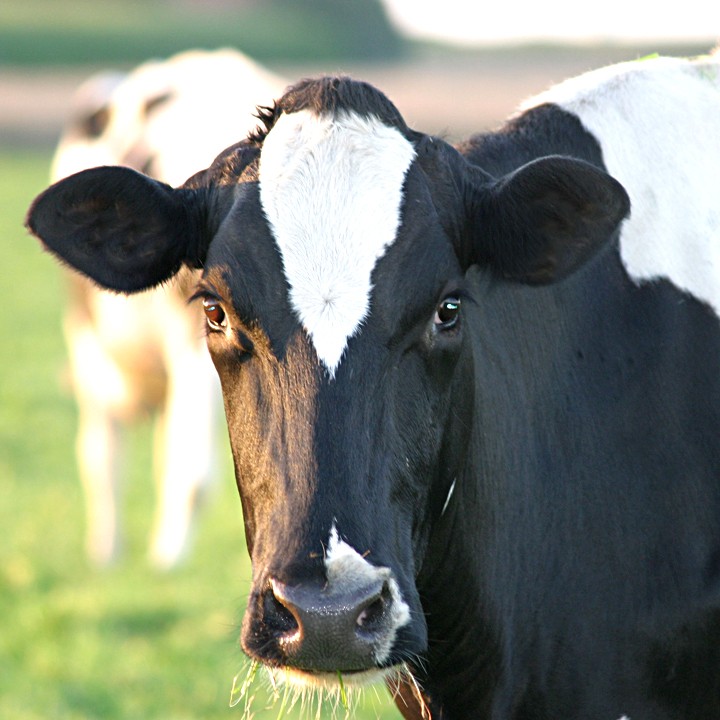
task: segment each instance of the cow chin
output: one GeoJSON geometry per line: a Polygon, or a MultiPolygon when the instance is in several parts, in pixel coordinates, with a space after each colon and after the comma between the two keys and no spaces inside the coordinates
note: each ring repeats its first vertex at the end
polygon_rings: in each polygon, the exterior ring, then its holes
{"type": "Polygon", "coordinates": [[[333,692],[339,689],[340,679],[344,687],[353,688],[363,688],[371,685],[392,680],[404,673],[404,665],[394,667],[369,669],[364,671],[336,672],[316,672],[297,669],[292,667],[268,668],[274,682],[279,683],[286,682],[301,689],[321,690],[333,692]]]}
{"type": "Polygon", "coordinates": [[[383,683],[404,716],[415,718],[430,718],[430,711],[427,705],[427,699],[414,675],[412,668],[405,662],[391,667],[377,668],[364,671],[342,672],[312,672],[286,666],[266,668],[270,676],[271,685],[275,688],[285,685],[300,696],[305,697],[307,693],[314,693],[322,700],[327,698],[336,703],[340,701],[347,707],[348,698],[357,697],[370,687],[383,683]]]}

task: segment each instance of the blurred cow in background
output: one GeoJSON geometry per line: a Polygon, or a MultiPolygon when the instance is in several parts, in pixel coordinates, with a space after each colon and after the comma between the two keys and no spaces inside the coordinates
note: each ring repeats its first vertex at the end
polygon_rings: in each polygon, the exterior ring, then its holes
{"type": "MultiPolygon", "coordinates": [[[[198,499],[213,472],[215,450],[214,429],[220,398],[218,382],[207,353],[200,308],[188,309],[186,300],[195,283],[189,270],[170,284],[130,298],[105,292],[73,272],[69,277],[70,294],[64,322],[73,386],[79,409],[77,459],[87,503],[87,553],[93,562],[102,566],[114,560],[119,552],[118,469],[120,435],[123,424],[147,413],[155,413],[154,471],[158,500],[149,554],[154,565],[169,569],[184,556],[198,499]]],[[[247,135],[256,123],[256,104],[277,97],[286,83],[233,49],[210,52],[190,51],[163,61],[149,61],[128,74],[106,73],[95,75],[77,90],[70,117],[53,160],[52,177],[55,181],[91,166],[123,164],[173,185],[179,185],[200,167],[206,167],[221,150],[247,135]]]]}

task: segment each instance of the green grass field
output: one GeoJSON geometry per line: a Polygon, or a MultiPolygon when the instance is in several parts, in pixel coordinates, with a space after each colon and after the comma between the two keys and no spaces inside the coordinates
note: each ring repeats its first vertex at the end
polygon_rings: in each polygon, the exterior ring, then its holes
{"type": "MultiPolygon", "coordinates": [[[[5,720],[158,719],[244,718],[243,702],[229,708],[233,677],[248,667],[236,641],[248,589],[249,563],[245,550],[240,509],[229,460],[200,520],[195,549],[185,567],[167,575],[149,570],[144,555],[153,504],[149,451],[149,425],[135,429],[130,435],[125,494],[127,537],[125,557],[117,567],[100,573],[88,567],[83,554],[83,508],[73,455],[75,408],[64,379],[65,359],[60,327],[63,292],[63,273],[22,226],[25,210],[35,194],[45,188],[49,161],[47,153],[0,150],[0,254],[4,270],[0,278],[0,447],[0,524],[3,540],[0,546],[0,717],[5,720]]],[[[252,707],[257,719],[302,717],[298,707],[287,713],[281,699],[268,709],[273,700],[260,673],[252,688],[258,692],[252,707]]],[[[399,718],[383,688],[367,690],[361,706],[348,714],[358,718],[399,718]]],[[[346,717],[342,702],[334,711],[330,703],[322,717],[346,717]]],[[[315,710],[308,707],[303,715],[315,717],[315,710]]]]}

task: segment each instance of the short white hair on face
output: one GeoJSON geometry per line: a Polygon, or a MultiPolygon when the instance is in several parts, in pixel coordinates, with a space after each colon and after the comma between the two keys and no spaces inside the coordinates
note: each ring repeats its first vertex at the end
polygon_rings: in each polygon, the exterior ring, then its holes
{"type": "Polygon", "coordinates": [[[369,312],[372,270],[395,239],[399,227],[405,175],[415,156],[414,147],[398,130],[383,123],[377,117],[348,112],[317,116],[306,109],[295,113],[281,115],[265,139],[260,160],[260,196],[263,209],[281,253],[293,309],[311,339],[319,358],[332,377],[340,363],[349,338],[356,334],[369,312]]]}

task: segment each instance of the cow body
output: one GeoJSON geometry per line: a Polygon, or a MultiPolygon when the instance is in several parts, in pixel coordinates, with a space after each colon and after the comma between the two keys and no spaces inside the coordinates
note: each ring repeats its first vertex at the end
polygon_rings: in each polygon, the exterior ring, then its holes
{"type": "MultiPolygon", "coordinates": [[[[168,568],[178,563],[187,550],[193,517],[215,469],[215,424],[220,399],[214,370],[207,357],[200,310],[188,312],[187,301],[198,279],[188,270],[166,286],[132,297],[106,292],[78,273],[68,273],[69,294],[63,323],[74,392],[78,403],[77,461],[86,499],[86,547],[90,559],[102,566],[118,558],[121,540],[118,494],[123,427],[139,417],[156,416],[154,471],[158,500],[150,545],[150,558],[157,567],[168,568]]],[[[71,113],[53,159],[52,176],[56,180],[93,166],[123,164],[175,185],[180,183],[255,124],[254,111],[259,98],[268,102],[284,88],[283,81],[234,50],[188,51],[163,61],[149,61],[127,74],[101,73],[90,78],[77,90],[71,113]],[[231,82],[236,90],[231,94],[219,92],[231,82]]]]}
{"type": "Polygon", "coordinates": [[[411,718],[428,709],[434,718],[633,720],[707,719],[720,713],[720,388],[716,372],[720,341],[712,262],[720,232],[720,204],[710,190],[720,181],[720,62],[714,57],[694,61],[662,60],[633,63],[583,77],[536,100],[496,133],[473,137],[457,148],[409,129],[394,106],[375,89],[343,78],[306,81],[289,90],[265,118],[265,129],[221,154],[212,166],[175,191],[129,171],[102,168],[77,176],[46,191],[31,208],[28,225],[54,252],[107,286],[129,293],[164,280],[184,265],[204,268],[197,295],[205,308],[210,353],[220,376],[254,576],[241,640],[249,655],[303,683],[328,684],[341,671],[346,683],[411,671],[424,691],[414,696],[400,679],[398,707],[411,718]]]}

